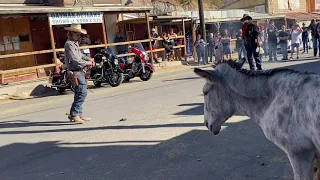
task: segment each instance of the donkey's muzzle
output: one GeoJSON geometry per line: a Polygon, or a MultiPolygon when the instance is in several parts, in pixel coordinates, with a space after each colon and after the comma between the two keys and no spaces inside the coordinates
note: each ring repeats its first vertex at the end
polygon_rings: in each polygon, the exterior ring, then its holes
{"type": "Polygon", "coordinates": [[[218,135],[221,129],[221,126],[220,126],[217,128],[216,128],[211,124],[210,126],[206,120],[205,123],[205,124],[208,129],[215,135],[218,135]]]}

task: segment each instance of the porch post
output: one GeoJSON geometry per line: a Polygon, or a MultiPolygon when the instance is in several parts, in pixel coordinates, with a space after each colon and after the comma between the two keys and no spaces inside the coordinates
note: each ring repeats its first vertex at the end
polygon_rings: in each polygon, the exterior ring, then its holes
{"type": "Polygon", "coordinates": [[[183,30],[184,41],[183,41],[185,46],[184,49],[184,53],[185,61],[187,61],[187,52],[186,47],[187,49],[186,44],[187,46],[186,42],[186,38],[185,25],[184,18],[182,18],[182,22],[183,30]]]}
{"type": "Polygon", "coordinates": [[[108,44],[107,40],[107,36],[105,24],[105,16],[103,12],[102,19],[102,28],[103,36],[103,40],[105,47],[106,49],[107,47],[107,42],[108,44]]]}
{"type": "MultiPolygon", "coordinates": [[[[196,40],[196,30],[195,32],[196,28],[195,26],[197,26],[197,21],[196,23],[193,19],[192,22],[192,42],[193,44],[196,40]]],[[[196,59],[196,49],[194,45],[193,47],[193,51],[194,63],[196,59]]]]}
{"type": "Polygon", "coordinates": [[[56,72],[59,72],[59,65],[57,59],[56,49],[54,41],[54,38],[52,26],[50,21],[50,17],[48,15],[48,19],[49,31],[50,35],[51,47],[53,51],[53,55],[55,66],[56,64],[55,68],[56,72]]]}
{"type": "Polygon", "coordinates": [[[145,12],[146,21],[147,25],[148,34],[149,42],[149,47],[151,51],[151,61],[152,65],[154,63],[153,60],[154,62],[153,56],[153,52],[151,39],[150,26],[149,17],[148,12],[145,12]]]}
{"type": "Polygon", "coordinates": [[[4,75],[2,71],[0,69],[0,85],[4,84],[4,75]]]}

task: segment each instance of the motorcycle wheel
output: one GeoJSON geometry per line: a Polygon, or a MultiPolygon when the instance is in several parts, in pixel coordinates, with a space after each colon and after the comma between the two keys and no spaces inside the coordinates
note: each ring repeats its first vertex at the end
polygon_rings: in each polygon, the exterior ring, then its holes
{"type": "Polygon", "coordinates": [[[114,72],[112,76],[113,77],[108,79],[110,86],[115,87],[119,86],[123,81],[124,80],[124,76],[123,73],[118,72],[114,72]]]}
{"type": "Polygon", "coordinates": [[[65,88],[57,88],[57,90],[60,94],[64,94],[66,90],[65,88]]]}
{"type": "Polygon", "coordinates": [[[98,81],[93,81],[94,86],[97,87],[101,87],[102,82],[98,81]]]}
{"type": "Polygon", "coordinates": [[[140,78],[142,81],[146,81],[150,80],[153,74],[153,72],[148,68],[146,68],[145,71],[145,73],[141,73],[140,78]]]}

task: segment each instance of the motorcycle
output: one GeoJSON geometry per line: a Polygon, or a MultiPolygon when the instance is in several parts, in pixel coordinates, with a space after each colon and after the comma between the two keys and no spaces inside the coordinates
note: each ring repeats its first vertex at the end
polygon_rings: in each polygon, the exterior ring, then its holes
{"type": "Polygon", "coordinates": [[[93,82],[93,84],[97,87],[101,87],[102,82],[103,83],[107,83],[111,85],[109,86],[115,87],[119,86],[123,81],[124,76],[123,72],[120,67],[118,59],[107,50],[109,49],[103,49],[94,56],[94,58],[95,66],[94,66],[87,71],[88,80],[93,82]]]}
{"type": "MultiPolygon", "coordinates": [[[[52,84],[51,87],[56,88],[58,92],[62,94],[65,93],[66,90],[69,89],[73,91],[74,91],[72,80],[72,76],[71,76],[70,72],[69,72],[64,68],[64,64],[61,64],[59,67],[59,72],[55,72],[49,76],[49,83],[52,84]]],[[[59,62],[64,62],[64,54],[60,54],[59,60],[61,61],[59,62]]]]}
{"type": "MultiPolygon", "coordinates": [[[[147,53],[143,50],[140,50],[144,48],[142,46],[140,43],[140,47],[141,48],[135,47],[133,47],[129,46],[129,50],[135,54],[134,61],[129,63],[125,61],[122,57],[121,59],[120,66],[121,67],[123,71],[125,76],[124,80],[127,81],[131,81],[129,80],[135,77],[141,77],[139,78],[143,81],[147,81],[150,80],[155,70],[154,66],[150,63],[149,62],[149,57],[147,53]]],[[[139,45],[135,45],[138,46],[139,46],[139,45]]]]}

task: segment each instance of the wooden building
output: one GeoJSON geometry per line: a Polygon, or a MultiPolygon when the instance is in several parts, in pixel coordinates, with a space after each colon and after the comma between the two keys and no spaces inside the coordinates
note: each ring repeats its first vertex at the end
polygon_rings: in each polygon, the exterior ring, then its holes
{"type": "MultiPolygon", "coordinates": [[[[149,19],[150,28],[155,28],[157,33],[159,36],[156,43],[158,48],[146,51],[152,54],[157,52],[158,56],[163,58],[161,59],[166,59],[165,54],[165,50],[162,46],[163,37],[161,37],[164,32],[168,33],[169,29],[173,28],[173,31],[179,36],[170,39],[175,39],[177,43],[174,47],[177,59],[175,60],[185,60],[189,53],[187,53],[187,47],[186,45],[188,42],[186,38],[187,37],[186,33],[193,30],[191,19],[186,17],[161,16],[150,16],[149,19]]],[[[145,24],[143,18],[135,18],[132,19],[120,21],[118,23],[119,28],[125,30],[126,34],[130,41],[139,40],[146,41],[150,42],[144,38],[148,32],[148,28],[145,24]]],[[[145,48],[150,49],[146,43],[145,44],[145,48]]]]}
{"type": "MultiPolygon", "coordinates": [[[[93,45],[81,47],[83,49],[88,47],[93,54],[96,47],[108,47],[108,35],[112,36],[113,32],[108,34],[108,30],[113,31],[114,27],[121,13],[144,13],[148,18],[148,12],[152,9],[149,7],[135,7],[113,6],[75,6],[71,7],[65,6],[60,7],[48,6],[8,6],[2,5],[0,0],[0,83],[7,83],[42,77],[46,76],[53,67],[57,67],[59,62],[56,59],[56,53],[64,50],[63,48],[66,37],[66,32],[63,28],[73,23],[77,23],[82,24],[82,27],[87,30],[93,45]],[[101,40],[100,44],[93,44],[97,40],[101,40]]],[[[94,2],[102,2],[102,0],[94,2]]],[[[147,22],[145,17],[145,24],[147,22]]]]}

